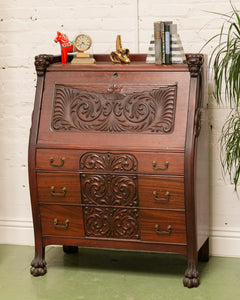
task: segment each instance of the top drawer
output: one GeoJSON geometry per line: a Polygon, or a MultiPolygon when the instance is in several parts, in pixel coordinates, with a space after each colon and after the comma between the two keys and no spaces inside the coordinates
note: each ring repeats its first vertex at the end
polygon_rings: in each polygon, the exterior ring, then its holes
{"type": "Polygon", "coordinates": [[[56,77],[56,73],[47,73],[42,102],[39,133],[38,138],[38,144],[76,145],[80,144],[85,147],[91,146],[95,147],[99,146],[106,147],[113,145],[120,148],[129,147],[162,149],[166,147],[184,149],[189,91],[189,74],[182,72],[128,72],[114,71],[98,72],[91,71],[81,72],[65,72],[56,77]]]}
{"type": "Polygon", "coordinates": [[[149,173],[157,175],[162,174],[171,174],[180,175],[184,174],[184,153],[163,153],[141,152],[105,151],[89,150],[40,149],[37,149],[36,164],[36,169],[59,171],[70,170],[78,172],[85,172],[83,173],[92,172],[97,173],[101,172],[114,173],[149,173]]]}

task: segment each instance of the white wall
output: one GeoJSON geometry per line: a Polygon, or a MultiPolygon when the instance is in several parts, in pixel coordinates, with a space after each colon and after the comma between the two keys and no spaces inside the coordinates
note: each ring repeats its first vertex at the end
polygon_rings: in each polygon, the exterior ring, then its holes
{"type": "MultiPolygon", "coordinates": [[[[198,52],[208,38],[219,31],[221,24],[221,18],[206,11],[228,12],[230,8],[228,0],[124,0],[63,0],[9,0],[0,2],[0,90],[1,94],[0,107],[0,135],[1,139],[0,152],[0,243],[19,244],[33,244],[33,233],[27,170],[27,156],[28,138],[35,93],[36,75],[34,67],[34,56],[41,53],[58,54],[60,50],[58,45],[53,42],[57,30],[66,32],[71,40],[80,32],[89,33],[93,40],[93,53],[108,53],[115,49],[116,34],[121,34],[123,46],[129,48],[132,53],[143,53],[147,51],[149,41],[153,31],[153,22],[157,20],[172,20],[178,24],[178,30],[182,40],[185,52],[198,52]]],[[[211,249],[212,255],[240,256],[240,200],[234,192],[234,188],[227,177],[224,180],[219,159],[219,147],[218,140],[222,125],[229,109],[225,107],[217,107],[214,101],[210,97],[209,112],[211,125],[209,145],[210,155],[211,249]]],[[[240,9],[240,1],[232,1],[236,3],[240,9]]],[[[207,47],[205,53],[209,52],[212,47],[207,47]]]]}

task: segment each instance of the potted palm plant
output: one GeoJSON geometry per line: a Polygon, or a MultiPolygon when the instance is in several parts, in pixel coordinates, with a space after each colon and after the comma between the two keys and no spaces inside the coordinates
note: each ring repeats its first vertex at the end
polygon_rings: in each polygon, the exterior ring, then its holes
{"type": "Polygon", "coordinates": [[[231,8],[231,12],[226,14],[216,13],[224,19],[220,32],[212,37],[205,43],[204,47],[208,44],[217,39],[217,45],[213,49],[210,56],[210,65],[212,66],[214,83],[214,95],[218,105],[224,102],[231,106],[231,111],[222,127],[221,138],[220,136],[221,156],[221,160],[223,168],[229,175],[234,184],[236,191],[238,186],[240,173],[240,14],[230,1],[231,8]]]}

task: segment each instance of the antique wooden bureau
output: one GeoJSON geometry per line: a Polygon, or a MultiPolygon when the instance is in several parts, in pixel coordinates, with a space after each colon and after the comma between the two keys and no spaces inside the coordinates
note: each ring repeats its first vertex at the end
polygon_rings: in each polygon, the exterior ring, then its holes
{"type": "Polygon", "coordinates": [[[168,252],[178,253],[187,256],[188,263],[183,282],[187,287],[198,286],[199,278],[197,267],[198,258],[208,260],[208,156],[206,86],[206,65],[202,54],[187,54],[187,64],[158,66],[145,64],[146,55],[131,55],[131,63],[127,65],[113,64],[107,55],[95,55],[96,65],[81,65],[61,64],[61,56],[40,55],[35,58],[35,64],[38,77],[29,146],[29,178],[35,237],[35,256],[31,265],[31,273],[35,276],[46,274],[45,245],[63,245],[66,252],[82,247],[90,247],[168,252]]]}

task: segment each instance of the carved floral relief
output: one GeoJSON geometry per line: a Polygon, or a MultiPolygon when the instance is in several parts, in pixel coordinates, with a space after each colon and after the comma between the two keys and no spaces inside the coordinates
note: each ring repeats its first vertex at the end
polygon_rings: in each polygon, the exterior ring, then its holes
{"type": "Polygon", "coordinates": [[[58,131],[93,131],[122,133],[125,132],[164,133],[172,133],[174,126],[174,121],[176,101],[176,86],[166,86],[155,88],[150,91],[136,92],[127,94],[119,93],[99,93],[92,91],[88,91],[73,87],[61,85],[56,85],[55,98],[52,119],[52,129],[58,131]]]}
{"type": "Polygon", "coordinates": [[[90,207],[86,206],[83,211],[84,216],[85,232],[86,236],[93,237],[111,238],[132,239],[140,239],[138,217],[138,209],[115,208],[107,207],[90,207]]]}
{"type": "Polygon", "coordinates": [[[138,206],[137,185],[137,177],[135,176],[118,175],[106,174],[102,175],[96,174],[81,174],[81,182],[82,200],[83,204],[94,205],[100,205],[123,206],[138,206]]]}
{"type": "Polygon", "coordinates": [[[140,234],[139,223],[138,219],[139,215],[138,186],[138,178],[136,174],[137,168],[137,160],[134,155],[128,153],[94,152],[85,152],[80,159],[80,167],[81,197],[83,208],[85,235],[91,237],[113,238],[132,239],[140,239],[140,234]]]}
{"type": "Polygon", "coordinates": [[[137,161],[134,155],[126,153],[111,153],[91,152],[86,152],[88,153],[84,153],[80,159],[80,170],[86,170],[90,171],[90,170],[118,172],[121,171],[133,172],[137,171],[137,161]]]}

